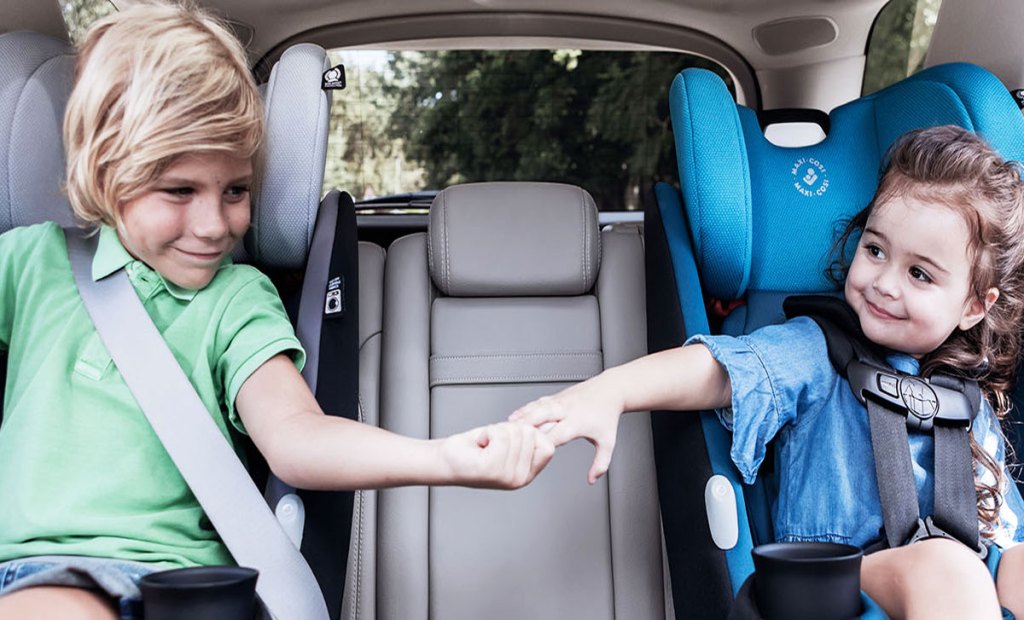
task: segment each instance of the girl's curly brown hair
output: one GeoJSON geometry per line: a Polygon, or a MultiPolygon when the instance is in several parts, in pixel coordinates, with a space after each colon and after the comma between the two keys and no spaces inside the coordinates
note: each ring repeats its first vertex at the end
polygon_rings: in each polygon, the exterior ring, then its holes
{"type": "MultiPolygon", "coordinates": [[[[849,267],[848,247],[864,228],[874,208],[897,197],[911,197],[928,203],[945,205],[963,217],[969,232],[968,255],[972,261],[970,293],[984,304],[986,291],[995,287],[1000,294],[980,323],[965,331],[956,329],[942,345],[921,359],[921,375],[927,377],[939,371],[976,380],[1001,423],[1012,407],[1008,394],[1013,386],[1022,344],[1022,324],[1024,320],[1024,190],[1019,163],[1006,161],[977,135],[954,125],[909,131],[890,148],[879,186],[870,204],[847,223],[833,249],[834,260],[828,274],[839,283],[844,280],[849,267]]],[[[995,461],[975,440],[972,431],[970,441],[975,464],[990,472],[995,482],[990,484],[975,476],[978,511],[984,534],[990,535],[998,523],[1005,477],[995,461]]]]}

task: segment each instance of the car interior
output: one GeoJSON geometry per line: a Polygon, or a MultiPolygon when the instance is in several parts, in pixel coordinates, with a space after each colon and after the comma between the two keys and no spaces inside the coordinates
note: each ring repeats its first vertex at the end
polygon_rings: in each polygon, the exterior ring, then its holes
{"type": "MultiPolygon", "coordinates": [[[[826,263],[836,224],[868,204],[888,145],[908,129],[954,123],[983,135],[1005,158],[1024,161],[1024,47],[1014,29],[1024,16],[1018,0],[988,0],[984,12],[966,0],[749,0],[596,1],[452,0],[442,2],[203,0],[197,3],[226,18],[245,45],[264,96],[268,125],[266,165],[253,206],[253,227],[233,258],[263,269],[276,283],[309,358],[304,374],[324,410],[413,437],[432,438],[503,420],[517,407],[650,352],[680,345],[695,333],[741,334],[783,320],[782,299],[791,294],[833,292],[826,263]],[[337,154],[334,109],[344,105],[348,90],[323,90],[322,78],[346,49],[387,53],[477,50],[508,52],[535,50],[666,51],[711,62],[652,77],[666,95],[649,109],[662,109],[670,169],[628,185],[639,197],[605,209],[602,192],[567,176],[486,178],[452,175],[446,186],[416,187],[380,197],[325,176],[337,154]],[[871,46],[890,44],[873,38],[886,9],[928,25],[920,58],[905,60],[901,75],[869,91],[865,85],[871,46]]],[[[764,468],[755,485],[746,484],[729,459],[730,435],[711,411],[692,416],[647,411],[622,417],[612,469],[592,487],[584,479],[594,448],[579,440],[564,447],[534,483],[514,493],[450,487],[407,487],[379,491],[319,492],[283,488],[254,459],[252,476],[314,572],[331,618],[725,618],[752,567],[751,548],[773,539],[769,520],[773,471],[764,468]]],[[[0,231],[46,220],[75,225],[61,186],[63,167],[61,124],[76,57],[67,17],[78,4],[11,0],[0,12],[0,231]]],[[[1019,407],[1006,432],[1018,455],[1024,448],[1019,407]]],[[[863,618],[887,617],[865,595],[863,618]]],[[[16,373],[0,358],[0,387],[16,373]]],[[[112,0],[102,10],[124,8],[130,0],[112,0]]],[[[348,65],[351,86],[362,67],[348,65]]]]}

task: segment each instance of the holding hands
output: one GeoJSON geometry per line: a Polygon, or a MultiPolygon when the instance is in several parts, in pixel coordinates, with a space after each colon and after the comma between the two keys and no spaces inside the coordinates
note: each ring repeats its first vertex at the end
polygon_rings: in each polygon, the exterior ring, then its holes
{"type": "Polygon", "coordinates": [[[545,432],[555,447],[560,446],[576,438],[584,438],[595,446],[596,453],[588,474],[588,482],[593,485],[609,468],[616,441],[619,419],[625,408],[623,397],[613,381],[609,381],[606,373],[570,387],[554,395],[542,397],[521,407],[510,416],[509,421],[524,422],[545,432]]]}
{"type": "Polygon", "coordinates": [[[515,489],[522,487],[532,481],[551,459],[555,450],[555,445],[547,435],[528,424],[507,422],[478,428],[450,436],[440,442],[441,459],[449,470],[451,484],[480,488],[515,489]]]}

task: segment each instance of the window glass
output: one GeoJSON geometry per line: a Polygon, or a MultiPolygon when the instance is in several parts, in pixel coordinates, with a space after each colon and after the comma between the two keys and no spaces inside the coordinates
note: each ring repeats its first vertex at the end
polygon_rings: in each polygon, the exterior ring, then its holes
{"type": "Polygon", "coordinates": [[[869,42],[863,89],[863,94],[869,94],[907,77],[921,69],[936,21],[941,0],[891,0],[881,11],[873,27],[869,42]]]}
{"type": "Polygon", "coordinates": [[[416,204],[429,205],[430,192],[457,183],[484,181],[552,181],[581,185],[591,193],[602,210],[641,210],[655,181],[677,179],[668,108],[668,90],[674,75],[684,68],[697,65],[718,72],[735,92],[726,71],[709,60],[674,52],[559,50],[474,50],[406,51],[338,50],[330,52],[332,63],[346,66],[347,88],[334,93],[325,187],[347,190],[357,201],[423,191],[416,204]]]}
{"type": "Polygon", "coordinates": [[[75,42],[79,41],[86,30],[93,22],[112,13],[116,10],[109,0],[58,0],[71,40],[75,42]]]}

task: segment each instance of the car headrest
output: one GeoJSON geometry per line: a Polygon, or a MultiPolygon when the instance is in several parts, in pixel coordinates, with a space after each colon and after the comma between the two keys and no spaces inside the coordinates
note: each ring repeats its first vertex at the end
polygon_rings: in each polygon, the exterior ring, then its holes
{"type": "Polygon", "coordinates": [[[272,70],[264,95],[267,125],[266,156],[259,187],[253,198],[251,227],[245,239],[245,249],[257,264],[292,269],[301,267],[306,259],[321,198],[326,157],[330,103],[329,93],[321,89],[323,71],[330,67],[325,51],[316,44],[298,44],[286,50],[272,70]]]}
{"type": "Polygon", "coordinates": [[[452,186],[440,192],[432,202],[428,227],[428,257],[431,276],[436,287],[445,294],[452,296],[567,296],[584,294],[593,287],[600,264],[600,248],[597,210],[593,198],[583,188],[555,183],[495,182],[452,186]]]}
{"type": "MultiPolygon", "coordinates": [[[[977,6],[968,2],[945,2],[940,5],[924,62],[925,68],[955,61],[967,61],[983,67],[999,77],[1006,87],[1011,90],[1024,89],[1024,65],[1019,61],[1024,54],[1024,42],[1018,32],[1020,23],[1024,16],[1024,5],[1017,0],[986,0],[985,10],[977,10],[977,6]]],[[[1020,98],[1017,105],[1024,105],[1024,98],[1020,98]]]]}
{"type": "Polygon", "coordinates": [[[835,288],[826,275],[830,251],[839,225],[868,205],[878,183],[883,157],[894,140],[910,129],[950,124],[976,131],[1007,159],[1020,160],[1024,155],[1024,120],[1012,97],[998,79],[980,67],[959,63],[934,67],[832,111],[828,136],[816,145],[791,148],[775,146],[765,138],[754,110],[736,104],[721,79],[707,70],[686,69],[675,78],[670,91],[670,104],[683,200],[693,238],[694,251],[706,293],[720,299],[738,299],[748,291],[818,292],[835,288]]]}
{"type": "Polygon", "coordinates": [[[63,189],[65,162],[62,139],[63,116],[72,83],[75,57],[67,42],[32,32],[13,32],[0,35],[0,158],[0,233],[18,226],[53,220],[69,226],[74,220],[63,189]]]}

